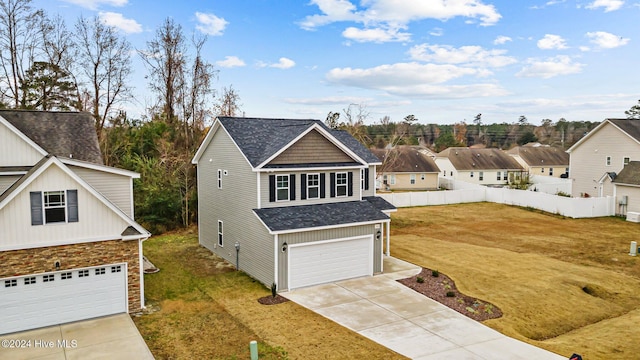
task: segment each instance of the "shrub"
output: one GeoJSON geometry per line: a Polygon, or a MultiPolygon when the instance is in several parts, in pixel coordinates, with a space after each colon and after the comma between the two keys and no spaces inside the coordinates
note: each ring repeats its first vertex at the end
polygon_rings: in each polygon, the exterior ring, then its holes
{"type": "Polygon", "coordinates": [[[446,293],[446,297],[455,297],[455,293],[453,291],[449,291],[446,293]]]}
{"type": "Polygon", "coordinates": [[[417,282],[420,283],[424,283],[424,278],[420,276],[419,275],[416,279],[417,282]]]}
{"type": "Polygon", "coordinates": [[[437,270],[432,270],[432,277],[439,277],[439,271],[437,270]]]}

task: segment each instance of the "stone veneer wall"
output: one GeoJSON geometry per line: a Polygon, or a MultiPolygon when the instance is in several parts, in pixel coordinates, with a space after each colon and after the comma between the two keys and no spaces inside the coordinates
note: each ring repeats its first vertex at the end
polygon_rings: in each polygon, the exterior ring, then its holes
{"type": "Polygon", "coordinates": [[[104,241],[46,247],[5,251],[0,252],[0,278],[56,271],[62,271],[85,267],[89,267],[115,263],[127,263],[128,295],[128,305],[130,313],[141,310],[140,293],[140,272],[138,240],[126,241],[118,240],[104,241]],[[60,269],[55,268],[55,261],[60,261],[60,269]]]}

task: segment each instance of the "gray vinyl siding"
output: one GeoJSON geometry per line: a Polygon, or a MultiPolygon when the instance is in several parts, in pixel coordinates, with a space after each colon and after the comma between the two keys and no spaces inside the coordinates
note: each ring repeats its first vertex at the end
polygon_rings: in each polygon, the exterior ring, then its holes
{"type": "Polygon", "coordinates": [[[260,173],[260,191],[261,201],[260,208],[267,208],[289,206],[307,205],[338,202],[355,201],[361,200],[360,193],[360,169],[355,169],[354,168],[341,170],[295,171],[281,171],[269,173],[260,173]],[[269,175],[295,175],[295,200],[270,202],[269,175]],[[301,174],[310,174],[313,173],[325,173],[325,198],[311,199],[301,200],[301,187],[305,185],[301,180],[301,174]],[[349,172],[353,173],[353,196],[331,197],[331,188],[330,173],[334,173],[343,172],[349,172]]]}
{"type": "Polygon", "coordinates": [[[267,286],[274,282],[274,240],[252,211],[257,205],[257,176],[223,129],[210,129],[216,132],[211,142],[200,158],[197,168],[199,224],[199,243],[230,263],[236,265],[236,253],[234,245],[237,240],[240,245],[240,269],[267,286]],[[218,220],[223,220],[224,243],[222,247],[218,246],[218,220]],[[222,188],[218,189],[217,174],[218,169],[226,171],[227,175],[222,175],[222,188]]]}
{"type": "Polygon", "coordinates": [[[19,179],[22,177],[19,175],[3,175],[5,176],[0,176],[0,194],[1,194],[5,191],[19,179]]]}
{"type": "Polygon", "coordinates": [[[132,202],[132,178],[128,176],[115,174],[97,170],[70,165],[69,168],[80,177],[126,214],[133,219],[132,202]]]}
{"type": "MultiPolygon", "coordinates": [[[[374,243],[373,255],[374,273],[378,273],[382,271],[382,261],[381,257],[382,251],[382,240],[377,239],[375,225],[364,225],[331,229],[282,234],[278,236],[278,290],[288,290],[287,276],[288,277],[287,269],[288,261],[288,251],[284,253],[280,250],[285,241],[288,245],[306,243],[333,239],[346,238],[367,235],[373,235],[374,243]]],[[[382,231],[382,225],[379,230],[382,231]]]]}

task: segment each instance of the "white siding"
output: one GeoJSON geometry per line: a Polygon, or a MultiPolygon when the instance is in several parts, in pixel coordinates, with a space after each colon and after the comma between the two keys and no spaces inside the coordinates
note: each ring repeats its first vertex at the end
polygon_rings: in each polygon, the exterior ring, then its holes
{"type": "MultiPolygon", "coordinates": [[[[593,196],[598,196],[599,190],[599,186],[598,182],[605,172],[614,172],[618,173],[622,170],[624,157],[629,157],[631,161],[640,161],[640,145],[626,134],[616,128],[612,124],[607,123],[594,133],[587,139],[570,153],[570,178],[574,180],[572,187],[572,196],[579,196],[586,194],[593,196]],[[606,157],[611,156],[611,165],[606,166],[606,157]]],[[[608,186],[603,189],[603,196],[613,196],[612,187],[608,186]]]]}
{"type": "Polygon", "coordinates": [[[18,136],[12,131],[2,124],[0,124],[0,166],[34,166],[43,156],[29,144],[18,136]]]}
{"type": "Polygon", "coordinates": [[[0,239],[0,248],[24,248],[85,241],[93,239],[116,239],[129,224],[91,194],[72,178],[55,165],[52,165],[19,194],[8,203],[0,212],[0,228],[2,232],[0,239]],[[56,191],[69,189],[78,189],[78,201],[79,221],[75,223],[62,223],[32,226],[30,211],[30,191],[56,191]]]}
{"type": "Polygon", "coordinates": [[[632,186],[616,185],[616,214],[626,216],[628,211],[635,212],[640,212],[640,187],[632,186]],[[627,196],[627,207],[621,206],[620,207],[619,202],[624,198],[622,197],[627,196]]]}
{"type": "Polygon", "coordinates": [[[121,175],[85,168],[74,166],[69,166],[69,168],[85,181],[104,196],[126,214],[130,217],[133,217],[132,204],[132,184],[130,176],[121,175]]]}
{"type": "Polygon", "coordinates": [[[0,194],[1,194],[5,191],[22,176],[18,175],[6,175],[4,176],[0,176],[0,194]]]}

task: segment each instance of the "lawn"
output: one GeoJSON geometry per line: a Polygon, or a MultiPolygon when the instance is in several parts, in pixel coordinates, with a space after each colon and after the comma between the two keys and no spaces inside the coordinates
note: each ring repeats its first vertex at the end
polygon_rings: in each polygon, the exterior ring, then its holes
{"type": "Polygon", "coordinates": [[[261,305],[256,300],[271,293],[269,289],[234,268],[198,244],[196,232],[192,231],[153,237],[144,243],[144,253],[161,271],[157,273],[145,275],[145,292],[147,305],[150,313],[134,317],[134,321],[156,359],[249,359],[249,341],[259,341],[260,359],[405,359],[397,354],[292,302],[275,305],[261,305]]]}
{"type": "Polygon", "coordinates": [[[638,240],[640,225],[617,218],[569,219],[528,209],[490,203],[469,204],[408,208],[400,209],[392,215],[391,236],[391,255],[428,268],[437,269],[451,277],[463,293],[488,301],[500,307],[505,314],[501,319],[487,320],[485,324],[503,333],[568,357],[573,353],[579,353],[587,359],[637,359],[640,340],[640,258],[628,256],[630,240],[638,240]]]}

